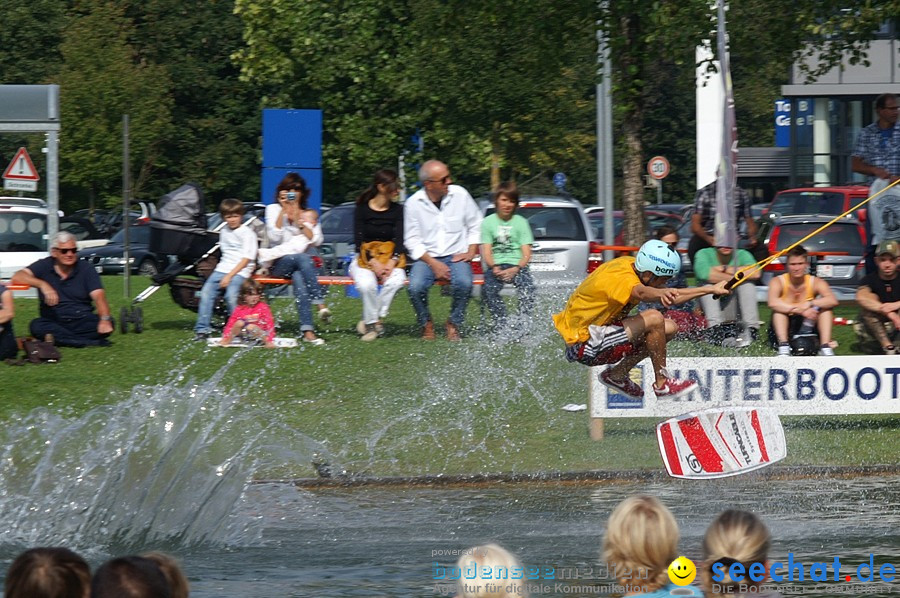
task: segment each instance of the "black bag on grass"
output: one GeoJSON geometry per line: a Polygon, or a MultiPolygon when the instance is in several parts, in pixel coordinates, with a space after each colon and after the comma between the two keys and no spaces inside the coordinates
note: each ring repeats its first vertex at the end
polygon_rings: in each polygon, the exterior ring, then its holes
{"type": "Polygon", "coordinates": [[[20,339],[21,345],[24,352],[24,358],[13,364],[17,365],[21,365],[27,362],[36,364],[49,363],[58,363],[61,359],[61,355],[58,349],[53,343],[36,339],[32,337],[25,337],[20,339]]]}

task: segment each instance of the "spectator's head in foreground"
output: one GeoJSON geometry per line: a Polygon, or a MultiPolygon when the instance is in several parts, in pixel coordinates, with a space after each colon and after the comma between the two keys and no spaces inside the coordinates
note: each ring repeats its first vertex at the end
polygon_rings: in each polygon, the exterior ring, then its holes
{"type": "Polygon", "coordinates": [[[142,554],[141,556],[156,563],[167,580],[171,590],[171,598],[188,598],[189,594],[189,583],[178,562],[174,557],[164,553],[155,551],[142,554]]]}
{"type": "Polygon", "coordinates": [[[127,556],[112,559],[103,564],[95,573],[91,583],[91,598],[172,598],[171,590],[165,576],[156,562],[146,558],[137,556],[127,556]]]}
{"type": "Polygon", "coordinates": [[[758,593],[757,589],[766,579],[754,583],[748,574],[753,572],[756,577],[764,571],[767,578],[768,572],[767,557],[771,541],[769,530],[757,516],[749,512],[737,510],[726,510],[718,515],[707,530],[703,542],[703,564],[698,567],[698,575],[703,590],[707,596],[725,596],[736,593],[741,585],[749,589],[742,589],[743,593],[758,593]],[[741,563],[746,574],[739,580],[733,580],[728,573],[733,563],[741,563]]]}
{"type": "Polygon", "coordinates": [[[81,557],[69,549],[60,547],[42,547],[28,550],[19,555],[11,565],[6,575],[4,597],[9,598],[88,598],[91,580],[89,566],[81,557]]]}
{"type": "Polygon", "coordinates": [[[603,559],[609,567],[615,566],[614,574],[622,585],[642,586],[641,593],[651,593],[669,584],[668,567],[678,556],[679,528],[671,512],[655,496],[637,495],[624,499],[613,511],[608,521],[603,543],[603,559]]]}
{"type": "Polygon", "coordinates": [[[508,598],[527,596],[526,588],[523,582],[522,566],[519,560],[511,553],[497,544],[492,543],[467,549],[457,564],[462,574],[458,582],[457,598],[508,598]],[[514,568],[519,568],[519,574],[514,575],[514,568]],[[518,579],[513,579],[515,575],[518,579]]]}

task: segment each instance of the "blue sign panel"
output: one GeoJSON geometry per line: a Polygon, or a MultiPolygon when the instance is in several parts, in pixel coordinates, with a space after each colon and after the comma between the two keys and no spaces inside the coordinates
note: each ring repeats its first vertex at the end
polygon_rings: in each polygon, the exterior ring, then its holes
{"type": "Polygon", "coordinates": [[[557,188],[561,190],[566,186],[567,178],[565,174],[561,172],[556,172],[553,177],[553,183],[557,188]]]}
{"type": "Polygon", "coordinates": [[[322,144],[322,111],[311,109],[264,109],[262,117],[263,133],[263,167],[282,168],[322,168],[321,150],[322,144]]]}
{"type": "Polygon", "coordinates": [[[796,131],[796,142],[798,147],[811,147],[813,135],[814,111],[814,101],[804,98],[791,100],[783,99],[775,100],[775,147],[790,147],[790,130],[792,117],[795,121],[796,131]]]}
{"type": "Polygon", "coordinates": [[[322,111],[311,109],[264,109],[262,117],[263,123],[263,155],[261,201],[266,204],[274,202],[275,189],[284,176],[290,172],[297,172],[304,178],[311,191],[309,207],[319,209],[322,202],[322,111]]]}

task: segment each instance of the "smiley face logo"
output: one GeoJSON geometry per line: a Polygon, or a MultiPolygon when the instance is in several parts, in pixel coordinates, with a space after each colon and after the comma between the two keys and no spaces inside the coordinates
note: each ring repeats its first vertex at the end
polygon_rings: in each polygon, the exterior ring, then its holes
{"type": "Polygon", "coordinates": [[[668,574],[671,582],[679,586],[685,586],[693,582],[696,576],[696,567],[692,561],[684,556],[680,556],[668,566],[668,574]]]}

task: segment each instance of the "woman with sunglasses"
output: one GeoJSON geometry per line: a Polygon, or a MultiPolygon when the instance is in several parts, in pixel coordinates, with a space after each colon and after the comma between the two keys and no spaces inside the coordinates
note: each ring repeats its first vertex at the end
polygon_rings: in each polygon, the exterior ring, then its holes
{"type": "Polygon", "coordinates": [[[55,341],[57,345],[77,347],[110,345],[107,338],[113,331],[114,327],[108,303],[99,276],[90,264],[78,258],[75,236],[67,232],[59,232],[52,239],[50,257],[41,259],[14,274],[11,280],[12,284],[26,284],[38,289],[40,300],[40,316],[30,323],[30,334],[39,339],[55,341]]]}

